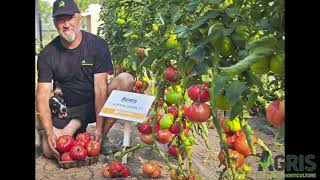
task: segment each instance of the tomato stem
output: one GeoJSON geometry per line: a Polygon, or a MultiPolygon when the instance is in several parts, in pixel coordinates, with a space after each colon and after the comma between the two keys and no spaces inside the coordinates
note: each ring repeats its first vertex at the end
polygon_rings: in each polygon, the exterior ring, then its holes
{"type": "MultiPolygon", "coordinates": [[[[170,163],[168,159],[164,154],[158,147],[156,140],[157,139],[156,134],[154,128],[155,125],[157,121],[158,113],[158,106],[156,105],[155,107],[154,105],[154,109],[156,113],[154,117],[153,115],[151,126],[152,133],[153,137],[153,141],[155,150],[159,153],[160,156],[164,161],[169,168],[169,169],[173,169],[173,165],[170,163]]],[[[158,95],[156,98],[157,99],[159,99],[158,95]]],[[[160,89],[158,86],[158,92],[160,89]]],[[[160,93],[156,93],[158,94],[160,93]]]]}
{"type": "Polygon", "coordinates": [[[152,146],[150,145],[143,144],[139,144],[129,149],[127,149],[123,151],[121,151],[121,153],[119,155],[115,154],[115,159],[119,160],[125,155],[131,152],[134,152],[138,150],[138,149],[147,148],[147,147],[152,148],[152,146]]]}
{"type": "MultiPolygon", "coordinates": [[[[180,132],[180,136],[177,137],[181,140],[183,148],[184,148],[186,156],[187,156],[189,168],[190,173],[195,177],[196,177],[196,175],[193,169],[191,155],[192,149],[189,150],[185,142],[182,138],[183,137],[185,137],[184,131],[182,123],[182,119],[183,113],[182,106],[185,101],[184,96],[186,92],[186,87],[183,87],[182,92],[183,96],[182,97],[178,99],[178,113],[179,111],[178,119],[177,119],[180,132]]],[[[180,159],[181,157],[181,153],[178,148],[178,155],[180,159]]],[[[183,74],[184,77],[181,79],[185,79],[185,75],[183,74]]],[[[180,166],[180,161],[179,164],[180,166]]]]}
{"type": "MultiPolygon", "coordinates": [[[[213,121],[215,128],[216,126],[216,132],[217,130],[220,140],[220,149],[224,151],[225,157],[224,157],[227,163],[226,162],[226,167],[231,167],[232,175],[233,175],[233,179],[235,179],[235,168],[231,164],[230,156],[228,150],[228,144],[227,144],[225,136],[223,136],[223,133],[220,126],[218,118],[215,115],[215,110],[212,109],[211,113],[212,117],[212,123],[213,121]]],[[[213,77],[212,81],[212,85],[210,90],[211,102],[211,106],[215,104],[214,99],[214,85],[215,85],[214,81],[214,77],[213,77]]],[[[212,68],[212,72],[213,76],[217,76],[216,75],[217,71],[216,73],[212,68]]]]}

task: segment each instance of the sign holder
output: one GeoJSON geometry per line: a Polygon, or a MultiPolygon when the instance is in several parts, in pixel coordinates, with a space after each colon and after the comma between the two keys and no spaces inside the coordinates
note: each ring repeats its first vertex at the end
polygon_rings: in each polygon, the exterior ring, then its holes
{"type": "MultiPolygon", "coordinates": [[[[147,114],[155,98],[156,97],[152,96],[141,94],[123,91],[113,90],[101,110],[99,115],[106,117],[110,117],[115,118],[121,120],[125,120],[124,128],[123,145],[124,149],[130,145],[130,128],[133,123],[140,123],[144,121],[147,114]]],[[[127,154],[122,157],[122,163],[127,163],[127,154]]]]}
{"type": "MultiPolygon", "coordinates": [[[[126,121],[124,127],[124,134],[123,143],[123,147],[128,147],[130,144],[130,126],[133,124],[130,122],[126,121]]],[[[123,156],[122,159],[122,163],[127,163],[127,154],[123,156]]]]}

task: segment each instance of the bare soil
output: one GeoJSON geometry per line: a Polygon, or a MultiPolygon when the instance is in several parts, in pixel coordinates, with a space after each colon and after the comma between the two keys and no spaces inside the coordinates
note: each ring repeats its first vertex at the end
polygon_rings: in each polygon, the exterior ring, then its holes
{"type": "MultiPolygon", "coordinates": [[[[99,159],[98,163],[89,166],[67,169],[60,168],[56,160],[47,159],[41,155],[36,158],[36,180],[53,179],[81,179],[79,180],[107,179],[102,177],[102,164],[112,157],[105,155],[99,155],[99,159]]],[[[219,141],[219,137],[215,129],[209,129],[209,146],[212,149],[207,149],[202,139],[196,136],[197,140],[196,144],[193,147],[193,165],[199,177],[202,177],[207,180],[218,179],[220,171],[223,169],[223,164],[221,167],[217,157],[220,151],[219,141]]],[[[163,160],[154,152],[150,153],[144,149],[139,149],[134,155],[128,157],[128,164],[131,171],[131,175],[128,179],[150,179],[143,175],[141,168],[142,167],[141,158],[143,161],[154,160],[162,167],[161,177],[157,179],[164,179],[162,180],[170,179],[168,169],[163,160]]],[[[266,126],[271,126],[266,122],[264,117],[257,117],[248,120],[249,123],[254,130],[256,137],[262,139],[272,152],[274,156],[279,155],[284,155],[284,147],[273,142],[275,137],[271,130],[267,129],[266,126]]],[[[259,177],[262,173],[271,174],[278,173],[282,174],[285,172],[272,171],[274,172],[269,172],[269,170],[258,171],[258,165],[259,157],[252,156],[247,158],[247,162],[252,166],[252,170],[249,175],[249,179],[267,179],[259,177]]],[[[108,136],[111,142],[117,144],[122,144],[124,126],[123,121],[118,121],[109,132],[108,136]]],[[[140,143],[139,133],[135,125],[131,129],[131,147],[140,143]]],[[[94,123],[88,127],[87,131],[91,132],[94,128],[94,123]]],[[[169,158],[173,164],[177,161],[173,158],[169,158]]],[[[257,146],[257,152],[261,153],[262,149],[257,146]]],[[[165,145],[160,145],[161,149],[166,150],[165,145]]],[[[185,160],[185,164],[187,164],[187,160],[185,160]]]]}

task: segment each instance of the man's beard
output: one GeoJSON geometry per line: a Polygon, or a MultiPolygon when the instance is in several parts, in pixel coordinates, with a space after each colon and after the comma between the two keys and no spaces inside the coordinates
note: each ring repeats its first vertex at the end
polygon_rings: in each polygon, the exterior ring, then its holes
{"type": "Polygon", "coordinates": [[[77,36],[80,31],[80,26],[79,26],[73,30],[67,30],[72,32],[70,33],[69,31],[67,35],[66,31],[62,30],[59,30],[60,37],[61,35],[63,38],[64,39],[69,43],[71,43],[75,40],[77,36]]]}

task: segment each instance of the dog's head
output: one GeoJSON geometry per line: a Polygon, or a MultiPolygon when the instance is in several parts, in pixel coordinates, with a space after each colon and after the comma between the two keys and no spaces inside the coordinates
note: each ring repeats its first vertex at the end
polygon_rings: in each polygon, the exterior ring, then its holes
{"type": "Polygon", "coordinates": [[[61,119],[67,116],[67,108],[65,100],[64,100],[62,95],[62,91],[60,87],[55,87],[54,90],[54,96],[52,96],[49,100],[49,104],[51,111],[53,115],[56,115],[61,119]]]}

